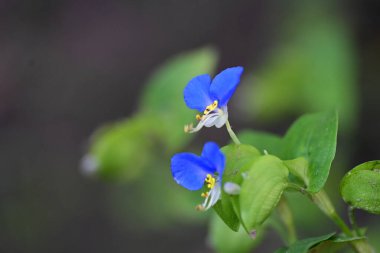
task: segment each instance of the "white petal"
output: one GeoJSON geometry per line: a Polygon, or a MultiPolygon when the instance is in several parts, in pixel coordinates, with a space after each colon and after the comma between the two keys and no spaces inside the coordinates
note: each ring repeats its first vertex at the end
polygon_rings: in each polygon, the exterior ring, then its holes
{"type": "Polygon", "coordinates": [[[228,115],[227,106],[223,106],[225,107],[222,107],[222,109],[218,109],[218,112],[220,116],[219,116],[217,121],[215,122],[215,126],[218,128],[220,128],[225,125],[225,124],[228,119],[228,115]]]}
{"type": "Polygon", "coordinates": [[[204,124],[206,127],[210,127],[214,126],[216,121],[218,120],[219,116],[217,113],[212,113],[214,114],[209,114],[205,116],[204,123],[204,124]]]}
{"type": "Polygon", "coordinates": [[[202,205],[203,209],[206,210],[210,208],[220,199],[221,193],[221,187],[219,183],[218,183],[209,191],[208,196],[205,200],[202,205]]]}
{"type": "Polygon", "coordinates": [[[227,106],[225,106],[220,109],[220,107],[206,115],[203,115],[202,119],[201,120],[195,128],[190,128],[187,132],[192,133],[199,131],[203,126],[208,127],[216,126],[217,128],[221,128],[226,122],[228,118],[227,106]]]}

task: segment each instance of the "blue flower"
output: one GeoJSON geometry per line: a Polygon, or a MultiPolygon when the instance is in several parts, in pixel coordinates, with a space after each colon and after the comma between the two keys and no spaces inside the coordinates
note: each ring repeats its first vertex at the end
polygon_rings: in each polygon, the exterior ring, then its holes
{"type": "Polygon", "coordinates": [[[204,145],[201,157],[192,153],[180,153],[173,156],[171,160],[171,169],[174,180],[180,185],[189,190],[199,190],[205,185],[208,190],[200,195],[205,198],[204,202],[196,208],[200,210],[206,210],[213,206],[220,198],[221,194],[221,187],[222,177],[225,166],[225,156],[220,150],[217,144],[213,142],[208,142],[204,145]]]}
{"type": "Polygon", "coordinates": [[[187,106],[191,109],[195,109],[202,113],[202,115],[198,114],[196,118],[199,122],[197,126],[194,128],[190,125],[185,126],[185,131],[190,133],[199,131],[203,126],[210,127],[215,125],[218,128],[222,127],[228,119],[227,104],[240,81],[240,77],[243,71],[243,67],[238,66],[225,69],[221,72],[212,80],[210,76],[206,74],[194,77],[187,85],[184,90],[184,99],[187,106]]]}

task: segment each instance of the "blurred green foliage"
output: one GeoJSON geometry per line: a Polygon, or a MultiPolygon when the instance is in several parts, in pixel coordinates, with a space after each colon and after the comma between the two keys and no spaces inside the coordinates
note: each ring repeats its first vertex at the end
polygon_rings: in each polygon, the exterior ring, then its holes
{"type": "Polygon", "coordinates": [[[242,227],[236,232],[232,231],[217,215],[212,215],[211,219],[209,231],[209,239],[210,243],[215,250],[220,253],[240,253],[251,252],[262,240],[265,234],[265,229],[261,228],[257,234],[257,238],[253,239],[247,235],[246,231],[242,227]]]}
{"type": "Polygon", "coordinates": [[[129,119],[106,125],[96,132],[92,138],[92,144],[90,152],[90,157],[95,160],[96,171],[97,175],[105,179],[111,180],[126,181],[133,180],[142,175],[144,170],[154,159],[152,149],[155,144],[156,133],[150,129],[154,122],[154,118],[139,116],[129,119]]]}
{"type": "Polygon", "coordinates": [[[245,88],[241,93],[243,101],[239,103],[246,114],[262,121],[275,122],[293,115],[298,115],[306,112],[327,110],[334,107],[339,109],[342,126],[347,130],[354,126],[357,113],[357,91],[355,85],[357,78],[355,62],[355,56],[350,33],[338,16],[331,11],[331,6],[324,1],[311,2],[303,1],[298,1],[293,11],[288,14],[292,16],[277,29],[281,31],[267,60],[254,71],[245,81],[245,88]]]}
{"type": "Polygon", "coordinates": [[[179,223],[186,224],[199,224],[204,222],[208,216],[195,210],[195,206],[202,200],[199,194],[195,194],[179,187],[172,179],[167,165],[162,163],[145,170],[144,176],[137,179],[133,182],[110,188],[107,197],[110,208],[108,210],[111,218],[114,224],[122,225],[122,227],[139,231],[146,229],[154,230],[172,227],[179,223]]]}

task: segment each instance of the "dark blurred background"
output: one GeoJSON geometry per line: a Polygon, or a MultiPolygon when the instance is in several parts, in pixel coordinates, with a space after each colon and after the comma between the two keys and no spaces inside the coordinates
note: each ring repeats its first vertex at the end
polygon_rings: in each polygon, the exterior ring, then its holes
{"type": "MultiPolygon", "coordinates": [[[[346,149],[345,171],[364,161],[380,159],[380,84],[379,68],[380,50],[380,1],[321,1],[318,11],[300,1],[272,1],[214,0],[180,1],[168,0],[110,1],[58,0],[10,1],[2,0],[0,6],[0,252],[213,252],[206,241],[207,227],[203,221],[194,223],[179,220],[163,226],[145,224],[138,226],[142,218],[134,218],[141,211],[131,202],[120,211],[117,205],[130,198],[130,193],[135,191],[134,185],[124,186],[86,177],[79,170],[80,160],[87,151],[91,134],[102,124],[131,116],[137,109],[140,97],[151,73],[169,58],[179,53],[206,46],[213,46],[219,54],[217,70],[236,65],[245,66],[247,75],[255,78],[256,69],[267,79],[269,71],[263,70],[285,41],[291,45],[294,32],[301,23],[304,31],[312,31],[316,28],[308,22],[303,23],[302,15],[326,22],[326,27],[330,27],[328,16],[337,21],[347,43],[351,71],[342,71],[339,75],[350,77],[352,98],[344,105],[353,106],[343,119],[344,134],[337,149],[346,149]]],[[[301,110],[280,111],[276,113],[256,112],[246,117],[236,97],[232,105],[239,112],[230,114],[235,130],[251,127],[283,134],[291,122],[302,112],[320,108],[297,105],[301,110]]],[[[379,224],[379,218],[362,212],[360,222],[364,227],[370,223],[379,224]]],[[[226,143],[227,137],[223,131],[209,130],[210,137],[226,143]]],[[[291,53],[280,61],[285,66],[292,62],[291,53]]],[[[264,244],[282,245],[275,238],[265,240],[264,244]]],[[[208,138],[203,131],[194,146],[208,138]]],[[[242,90],[249,89],[249,79],[242,83],[242,90]]],[[[160,208],[159,204],[147,212],[155,213],[160,208]]]]}

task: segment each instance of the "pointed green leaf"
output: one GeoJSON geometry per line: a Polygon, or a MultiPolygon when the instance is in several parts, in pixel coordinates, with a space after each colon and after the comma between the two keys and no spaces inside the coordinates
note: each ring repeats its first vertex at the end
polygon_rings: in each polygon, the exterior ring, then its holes
{"type": "Polygon", "coordinates": [[[360,253],[361,252],[369,252],[367,253],[373,252],[370,247],[367,243],[365,243],[366,238],[362,236],[360,237],[354,236],[356,237],[348,237],[345,235],[334,235],[334,236],[327,240],[322,242],[310,250],[309,253],[331,253],[342,252],[343,247],[344,248],[348,249],[352,247],[353,246],[349,244],[354,244],[355,246],[353,247],[361,249],[360,253]]]}
{"type": "Polygon", "coordinates": [[[213,207],[215,211],[227,226],[232,230],[236,232],[239,230],[240,226],[240,220],[236,211],[235,211],[231,197],[226,194],[227,193],[222,193],[222,199],[216,203],[213,207]]]}
{"type": "Polygon", "coordinates": [[[302,157],[291,160],[288,160],[284,161],[284,163],[287,167],[288,168],[290,173],[298,180],[306,186],[310,185],[309,184],[309,179],[307,176],[308,165],[308,161],[303,157],[302,157]]]}
{"type": "Polygon", "coordinates": [[[256,159],[247,174],[242,184],[240,196],[240,202],[241,218],[248,230],[255,230],[265,221],[277,204],[280,199],[282,194],[288,183],[288,170],[281,160],[274,156],[270,155],[265,155],[256,159]]]}
{"type": "MultiPolygon", "coordinates": [[[[240,185],[243,179],[242,173],[246,172],[249,168],[254,159],[260,156],[260,152],[252,146],[242,144],[238,145],[232,144],[221,148],[226,157],[226,165],[225,170],[223,176],[223,185],[227,182],[232,182],[240,185]]],[[[240,224],[240,213],[238,203],[238,196],[230,196],[223,190],[221,199],[214,207],[214,209],[223,221],[234,231],[238,231],[240,224]]]]}
{"type": "Polygon", "coordinates": [[[365,210],[368,212],[376,214],[380,214],[380,160],[363,163],[357,166],[346,174],[342,180],[340,186],[340,191],[343,198],[345,202],[354,207],[365,210]]]}
{"type": "Polygon", "coordinates": [[[276,251],[276,253],[306,253],[310,251],[308,250],[322,242],[330,239],[335,233],[331,233],[329,234],[317,237],[308,238],[303,240],[298,241],[293,244],[286,249],[287,248],[282,248],[276,251]]]}
{"type": "Polygon", "coordinates": [[[308,160],[309,164],[307,175],[309,182],[308,191],[315,193],[321,190],[325,183],[328,177],[330,168],[335,155],[337,139],[338,120],[336,111],[330,111],[330,112],[310,114],[305,115],[299,118],[290,128],[283,139],[282,154],[281,158],[288,160],[304,157],[308,160]]]}

